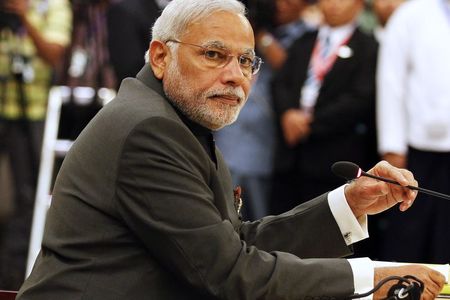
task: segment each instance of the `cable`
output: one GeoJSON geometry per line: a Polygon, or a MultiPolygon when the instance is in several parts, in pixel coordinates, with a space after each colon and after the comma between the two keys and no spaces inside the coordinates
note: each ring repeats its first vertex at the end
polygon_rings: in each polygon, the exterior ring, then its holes
{"type": "Polygon", "coordinates": [[[398,283],[392,286],[388,292],[388,296],[383,300],[390,300],[407,299],[416,300],[420,299],[420,296],[424,289],[423,282],[417,278],[411,275],[407,275],[403,277],[399,276],[390,276],[383,279],[376,284],[374,288],[367,292],[360,294],[353,294],[345,299],[356,299],[365,297],[371,295],[377,291],[389,281],[398,280],[398,283]],[[401,283],[406,283],[409,285],[404,285],[401,283]]]}

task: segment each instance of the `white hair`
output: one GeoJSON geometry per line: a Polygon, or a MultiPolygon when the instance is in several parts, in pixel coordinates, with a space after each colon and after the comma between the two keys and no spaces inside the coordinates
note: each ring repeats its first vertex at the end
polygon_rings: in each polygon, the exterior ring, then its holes
{"type": "MultiPolygon", "coordinates": [[[[208,16],[219,11],[225,11],[241,15],[245,17],[246,11],[245,5],[237,0],[172,0],[165,8],[162,12],[161,16],[155,22],[152,29],[152,41],[157,40],[165,42],[171,39],[179,39],[184,34],[186,29],[191,23],[208,16]]],[[[147,50],[145,54],[145,62],[149,63],[149,54],[147,50]]]]}

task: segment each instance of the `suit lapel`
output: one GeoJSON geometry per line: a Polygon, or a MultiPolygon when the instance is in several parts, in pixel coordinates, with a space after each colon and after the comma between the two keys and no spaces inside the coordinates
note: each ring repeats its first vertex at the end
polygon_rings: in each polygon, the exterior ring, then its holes
{"type": "Polygon", "coordinates": [[[336,78],[341,78],[347,74],[351,68],[352,65],[354,64],[356,51],[358,50],[357,43],[358,45],[358,38],[359,32],[357,28],[355,30],[346,46],[350,49],[351,53],[350,57],[346,57],[342,55],[338,55],[336,60],[329,72],[325,75],[324,80],[322,85],[322,89],[326,89],[328,85],[336,83],[336,78]]]}

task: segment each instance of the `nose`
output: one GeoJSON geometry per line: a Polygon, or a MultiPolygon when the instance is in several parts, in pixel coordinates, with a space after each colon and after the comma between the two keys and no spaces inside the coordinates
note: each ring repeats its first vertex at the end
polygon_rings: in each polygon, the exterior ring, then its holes
{"type": "Polygon", "coordinates": [[[249,81],[249,78],[245,76],[245,75],[238,61],[238,57],[230,57],[230,59],[228,63],[223,67],[222,78],[224,84],[230,84],[234,86],[238,86],[243,84],[248,81],[249,81]]]}

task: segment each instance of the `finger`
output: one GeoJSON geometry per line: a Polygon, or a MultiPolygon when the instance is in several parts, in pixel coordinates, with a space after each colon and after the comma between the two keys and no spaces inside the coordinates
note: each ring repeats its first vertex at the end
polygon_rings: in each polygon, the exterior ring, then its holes
{"type": "Polygon", "coordinates": [[[424,299],[435,299],[439,294],[439,292],[434,289],[430,288],[429,289],[426,285],[423,293],[424,299]]]}
{"type": "Polygon", "coordinates": [[[407,200],[405,200],[401,203],[400,208],[401,211],[405,211],[410,208],[413,204],[417,195],[417,193],[419,192],[410,190],[406,192],[408,193],[407,194],[405,198],[407,200]]]}
{"type": "MultiPolygon", "coordinates": [[[[406,186],[410,184],[409,180],[406,178],[404,172],[405,170],[397,168],[391,165],[387,162],[386,161],[382,161],[377,164],[373,170],[376,174],[377,175],[382,177],[386,177],[393,180],[397,182],[402,186],[406,186]]],[[[412,174],[409,175],[412,176],[412,174]]]]}
{"type": "Polygon", "coordinates": [[[435,283],[438,287],[439,291],[441,291],[444,286],[446,280],[445,276],[441,273],[437,271],[433,270],[430,274],[430,277],[434,284],[435,283]]]}
{"type": "Polygon", "coordinates": [[[410,201],[405,201],[401,203],[400,202],[399,209],[399,210],[403,212],[407,210],[412,206],[412,202],[410,201]]]}
{"type": "Polygon", "coordinates": [[[400,204],[399,208],[401,211],[405,211],[411,207],[413,203],[415,196],[412,196],[416,194],[413,192],[412,194],[411,191],[409,189],[403,188],[403,190],[400,195],[397,194],[394,196],[396,199],[400,204]]]}
{"type": "Polygon", "coordinates": [[[440,293],[444,285],[445,281],[445,277],[439,272],[432,270],[429,275],[429,279],[425,283],[425,291],[433,296],[433,299],[437,297],[440,293]]]}
{"type": "MultiPolygon", "coordinates": [[[[404,200],[400,206],[400,210],[403,211],[405,211],[410,208],[413,204],[417,196],[418,192],[417,190],[413,190],[404,188],[403,194],[403,198],[404,200]]],[[[417,184],[417,181],[413,180],[414,183],[417,184]]]]}
{"type": "MultiPolygon", "coordinates": [[[[357,182],[360,187],[359,190],[360,188],[359,198],[364,199],[371,201],[378,199],[382,197],[387,197],[387,199],[389,199],[387,196],[390,192],[388,185],[388,184],[385,183],[380,181],[376,181],[369,179],[365,180],[365,178],[359,178],[357,182]]],[[[391,206],[396,203],[395,201],[391,206]]]]}
{"type": "Polygon", "coordinates": [[[408,170],[404,169],[398,169],[408,181],[409,183],[409,185],[416,186],[417,186],[417,182],[414,178],[414,176],[412,172],[408,170]]]}
{"type": "Polygon", "coordinates": [[[439,294],[442,289],[439,283],[432,280],[430,280],[425,284],[425,288],[427,288],[431,293],[435,294],[439,294]]]}

